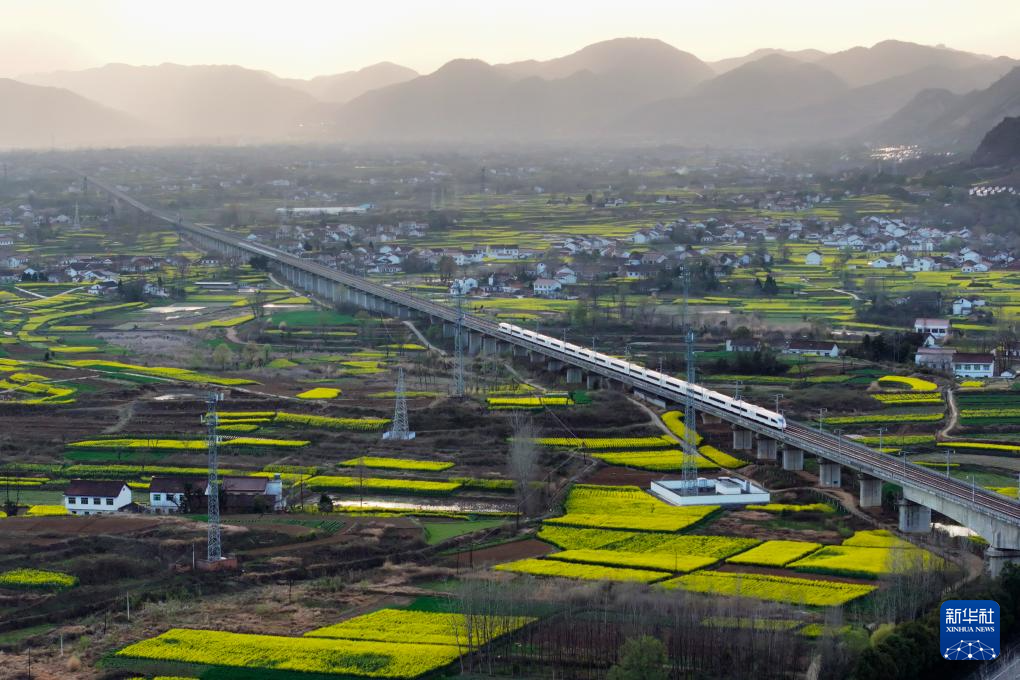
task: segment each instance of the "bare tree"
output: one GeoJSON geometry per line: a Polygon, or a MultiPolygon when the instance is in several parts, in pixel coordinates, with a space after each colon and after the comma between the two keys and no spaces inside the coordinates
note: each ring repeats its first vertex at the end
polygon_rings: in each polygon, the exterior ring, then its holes
{"type": "Polygon", "coordinates": [[[247,300],[251,312],[255,319],[261,319],[265,314],[265,306],[267,299],[267,295],[265,291],[261,289],[257,289],[247,300]]]}
{"type": "Polygon", "coordinates": [[[517,516],[518,524],[521,513],[528,514],[533,498],[531,492],[531,484],[533,480],[538,462],[539,452],[536,440],[536,429],[531,416],[525,413],[514,411],[511,416],[512,436],[508,456],[508,473],[510,478],[514,483],[517,506],[517,516]]]}

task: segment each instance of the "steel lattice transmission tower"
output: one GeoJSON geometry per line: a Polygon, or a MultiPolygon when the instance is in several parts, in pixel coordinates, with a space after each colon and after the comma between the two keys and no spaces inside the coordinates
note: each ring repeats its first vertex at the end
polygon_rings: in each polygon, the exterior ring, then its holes
{"type": "MultiPolygon", "coordinates": [[[[696,415],[693,392],[687,389],[684,402],[685,410],[684,424],[685,428],[682,446],[682,495],[697,495],[698,472],[697,463],[696,415]]],[[[694,384],[696,380],[696,371],[694,357],[694,346],[695,334],[689,314],[690,271],[686,266],[682,273],[683,288],[684,292],[682,314],[682,326],[686,341],[686,379],[689,384],[694,384]]]]}
{"type": "Polygon", "coordinates": [[[212,563],[222,559],[221,529],[220,520],[218,466],[218,421],[217,406],[222,397],[221,393],[211,393],[207,399],[207,411],[206,415],[208,458],[208,520],[207,525],[208,535],[207,560],[212,563]]]}
{"type": "Polygon", "coordinates": [[[395,408],[391,429],[383,434],[383,438],[389,440],[409,440],[415,438],[415,432],[409,430],[409,424],[407,408],[404,374],[403,368],[401,366],[398,370],[396,387],[395,408]]]}
{"type": "Polygon", "coordinates": [[[460,398],[465,397],[465,369],[464,344],[464,334],[463,321],[464,317],[463,304],[463,286],[459,280],[456,284],[456,308],[457,312],[455,328],[454,343],[454,377],[452,389],[453,396],[460,398]]]}

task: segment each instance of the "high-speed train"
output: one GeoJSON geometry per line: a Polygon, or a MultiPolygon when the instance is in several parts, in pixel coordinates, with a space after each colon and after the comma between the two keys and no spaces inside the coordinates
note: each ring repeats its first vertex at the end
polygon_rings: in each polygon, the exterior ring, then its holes
{"type": "Polygon", "coordinates": [[[507,323],[499,323],[499,331],[504,334],[573,355],[594,364],[620,372],[659,388],[670,390],[677,394],[677,401],[683,401],[690,392],[694,400],[776,429],[785,429],[786,423],[784,416],[780,414],[687,382],[635,364],[541,334],[507,323]]]}

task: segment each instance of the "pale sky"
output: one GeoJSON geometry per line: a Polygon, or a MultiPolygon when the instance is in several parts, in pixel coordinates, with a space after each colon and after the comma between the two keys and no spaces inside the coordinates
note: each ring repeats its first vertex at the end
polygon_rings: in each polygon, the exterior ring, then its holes
{"type": "Polygon", "coordinates": [[[113,62],[133,63],[236,64],[294,78],[349,71],[387,59],[427,73],[453,58],[476,57],[494,63],[531,58],[546,59],[567,54],[595,41],[630,36],[658,38],[708,61],[744,54],[760,47],[813,48],[834,51],[890,38],[1020,58],[1020,0],[618,0],[191,0],[0,0],[0,77],[47,70],[83,68],[113,62]]]}

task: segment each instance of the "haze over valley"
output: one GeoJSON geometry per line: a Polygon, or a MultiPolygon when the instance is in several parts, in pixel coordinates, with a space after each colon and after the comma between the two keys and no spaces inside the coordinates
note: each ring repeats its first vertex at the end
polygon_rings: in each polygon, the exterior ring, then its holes
{"type": "Polygon", "coordinates": [[[456,59],[427,74],[385,61],[354,71],[300,80],[233,65],[204,66],[111,64],[86,70],[26,74],[14,80],[0,80],[0,146],[46,147],[192,143],[325,142],[493,143],[550,141],[622,144],[665,143],[693,146],[778,146],[851,143],[914,144],[953,150],[975,147],[983,134],[1004,117],[1020,114],[1020,73],[1017,60],[891,40],[841,51],[759,49],[742,57],[709,62],[657,39],[623,38],[596,43],[560,58],[493,64],[470,58],[456,59]],[[42,101],[46,116],[37,117],[42,101]]]}

